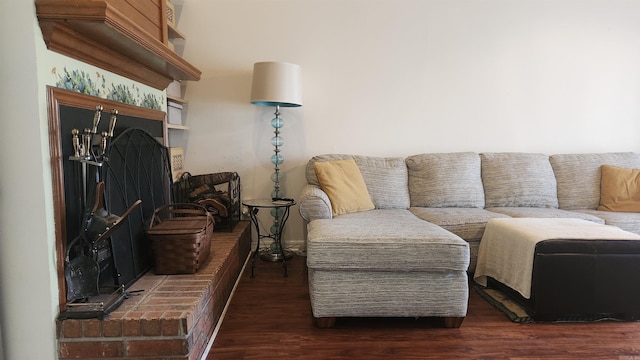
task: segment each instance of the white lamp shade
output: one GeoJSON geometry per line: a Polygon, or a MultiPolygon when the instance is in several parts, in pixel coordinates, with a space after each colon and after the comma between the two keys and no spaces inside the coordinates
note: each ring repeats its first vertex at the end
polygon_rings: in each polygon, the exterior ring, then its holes
{"type": "Polygon", "coordinates": [[[259,62],[254,64],[251,97],[251,103],[262,106],[274,106],[278,105],[284,107],[297,107],[302,105],[301,82],[301,69],[299,65],[289,63],[277,62],[259,62]]]}

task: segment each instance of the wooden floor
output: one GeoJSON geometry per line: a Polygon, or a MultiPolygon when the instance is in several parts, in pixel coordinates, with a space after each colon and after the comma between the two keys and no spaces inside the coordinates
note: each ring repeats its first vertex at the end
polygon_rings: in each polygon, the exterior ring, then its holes
{"type": "Polygon", "coordinates": [[[468,315],[460,329],[445,329],[437,319],[362,319],[356,318],[338,319],[334,329],[318,329],[313,326],[306,278],[305,257],[295,256],[289,263],[289,277],[283,278],[281,263],[273,263],[257,260],[256,275],[253,279],[249,277],[250,265],[245,270],[207,360],[220,359],[468,359],[597,359],[640,360],[640,322],[614,322],[555,324],[515,324],[471,290],[468,315]]]}

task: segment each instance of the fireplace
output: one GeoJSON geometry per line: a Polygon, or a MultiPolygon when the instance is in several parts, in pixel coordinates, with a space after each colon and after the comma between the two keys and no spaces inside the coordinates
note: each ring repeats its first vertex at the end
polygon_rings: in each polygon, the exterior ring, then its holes
{"type": "Polygon", "coordinates": [[[128,287],[152,267],[152,253],[144,232],[155,208],[172,202],[171,175],[168,151],[166,147],[166,127],[164,112],[146,109],[50,87],[49,91],[50,129],[50,144],[56,209],[55,213],[61,317],[102,317],[119,305],[128,287]],[[131,212],[121,221],[104,225],[105,219],[116,219],[131,208],[131,212]],[[102,228],[95,232],[86,231],[89,224],[102,224],[102,228]],[[116,223],[108,237],[96,236],[116,223]],[[95,211],[99,203],[101,210],[95,211]]]}
{"type": "MultiPolygon", "coordinates": [[[[165,113],[122,104],[51,87],[48,90],[49,109],[50,147],[55,210],[56,242],[60,311],[68,314],[56,320],[58,349],[58,358],[63,359],[93,358],[134,359],[176,359],[191,360],[200,359],[210,344],[212,334],[221,317],[234,285],[249,255],[251,244],[251,229],[247,221],[241,221],[230,230],[215,233],[209,258],[196,274],[176,275],[158,275],[146,270],[151,266],[147,261],[144,243],[140,243],[139,252],[143,253],[142,260],[129,261],[127,266],[135,271],[114,278],[108,271],[103,276],[104,286],[109,283],[118,288],[121,304],[116,304],[112,312],[95,311],[69,316],[70,310],[75,305],[67,303],[64,270],[64,256],[68,242],[79,230],[77,217],[84,207],[76,205],[79,199],[71,195],[77,193],[79,185],[73,186],[76,173],[82,174],[82,167],[68,159],[73,145],[71,131],[74,127],[81,129],[93,120],[97,104],[102,104],[108,117],[111,108],[119,109],[117,134],[132,138],[123,142],[123,146],[111,143],[112,149],[108,153],[110,170],[105,170],[105,202],[113,213],[120,215],[136,198],[143,198],[143,202],[123,226],[113,233],[127,231],[131,223],[145,220],[149,211],[165,201],[167,195],[164,180],[149,185],[162,190],[159,199],[144,200],[148,195],[126,191],[127,196],[117,195],[113,187],[123,187],[130,191],[132,186],[119,184],[119,177],[111,178],[110,172],[129,174],[124,177],[147,177],[146,171],[134,172],[142,162],[164,164],[163,154],[149,161],[137,161],[131,166],[128,161],[118,161],[115,157],[124,154],[121,159],[130,158],[142,150],[126,151],[131,143],[153,148],[166,143],[165,113]],[[66,124],[68,111],[81,113],[81,124],[66,124]],[[115,209],[118,198],[122,199],[121,208],[115,209]],[[146,128],[143,135],[139,128],[146,128]],[[136,221],[136,214],[143,214],[136,221]]],[[[108,270],[108,254],[101,266],[108,270]]],[[[125,265],[118,265],[118,270],[125,270],[125,265]]],[[[89,193],[88,200],[95,195],[89,193]]]]}

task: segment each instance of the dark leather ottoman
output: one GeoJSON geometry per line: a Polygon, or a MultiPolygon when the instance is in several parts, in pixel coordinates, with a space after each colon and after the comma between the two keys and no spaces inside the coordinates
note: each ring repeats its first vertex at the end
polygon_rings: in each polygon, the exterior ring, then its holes
{"type": "Polygon", "coordinates": [[[479,248],[478,261],[474,278],[480,284],[499,283],[504,290],[524,306],[533,319],[541,321],[547,320],[593,318],[613,318],[629,320],[640,319],[640,235],[615,227],[574,218],[510,218],[506,219],[492,219],[488,222],[479,248]]]}
{"type": "Polygon", "coordinates": [[[546,240],[536,244],[530,299],[525,298],[505,285],[491,279],[490,284],[501,288],[525,307],[532,318],[538,321],[547,321],[576,318],[610,318],[626,320],[640,320],[640,241],[618,240],[546,240]]]}

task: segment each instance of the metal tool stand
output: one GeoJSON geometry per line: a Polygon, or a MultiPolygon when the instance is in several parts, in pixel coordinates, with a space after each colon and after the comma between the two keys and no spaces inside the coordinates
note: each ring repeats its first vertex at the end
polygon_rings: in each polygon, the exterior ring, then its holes
{"type": "MultiPolygon", "coordinates": [[[[98,134],[98,128],[103,108],[98,104],[93,121],[92,128],[87,128],[82,132],[76,128],[72,132],[72,141],[74,153],[68,158],[80,167],[80,178],[75,180],[80,183],[79,190],[80,208],[86,210],[89,206],[89,185],[93,187],[102,180],[102,172],[103,166],[108,160],[106,155],[108,144],[113,136],[113,132],[116,124],[117,110],[112,111],[108,130],[98,134]]],[[[127,295],[122,285],[116,285],[117,279],[114,279],[114,286],[99,286],[98,294],[89,296],[83,299],[66,302],[66,309],[60,313],[59,319],[74,318],[80,319],[89,318],[103,319],[112,311],[119,306],[127,295]]],[[[113,257],[113,247],[110,240],[107,248],[111,255],[109,261],[114,273],[118,273],[113,257]]],[[[94,245],[91,250],[93,259],[98,262],[98,249],[94,245]]],[[[89,214],[85,213],[81,222],[84,227],[85,216],[89,214]]],[[[100,196],[96,192],[95,196],[100,196]]]]}

